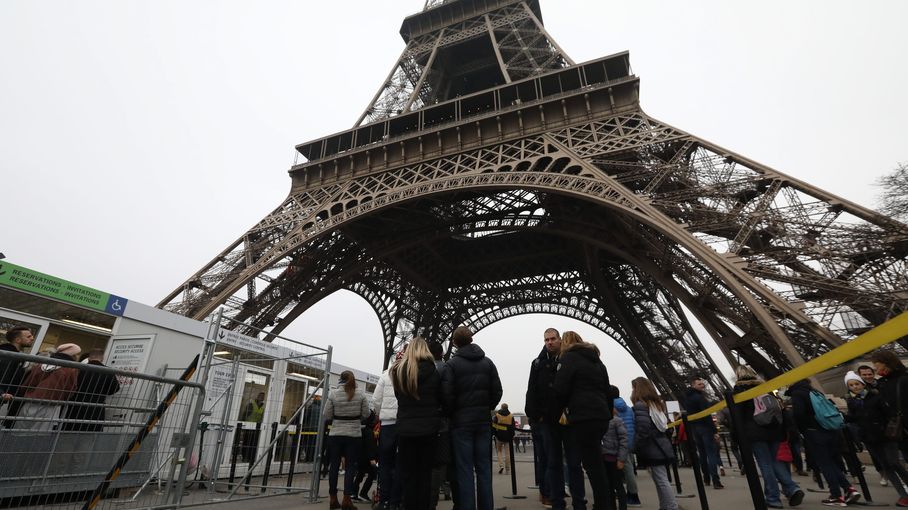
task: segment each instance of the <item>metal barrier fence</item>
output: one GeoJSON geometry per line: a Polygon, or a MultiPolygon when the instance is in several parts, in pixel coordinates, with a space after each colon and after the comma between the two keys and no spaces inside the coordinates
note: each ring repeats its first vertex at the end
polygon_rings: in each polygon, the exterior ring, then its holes
{"type": "Polygon", "coordinates": [[[57,508],[114,508],[119,509],[172,507],[179,504],[188,468],[187,455],[190,451],[205,392],[202,384],[189,381],[198,368],[198,356],[179,379],[116,370],[100,365],[99,361],[78,364],[60,353],[51,356],[35,356],[0,350],[0,378],[3,396],[0,405],[0,506],[11,508],[53,505],[57,508]]]}

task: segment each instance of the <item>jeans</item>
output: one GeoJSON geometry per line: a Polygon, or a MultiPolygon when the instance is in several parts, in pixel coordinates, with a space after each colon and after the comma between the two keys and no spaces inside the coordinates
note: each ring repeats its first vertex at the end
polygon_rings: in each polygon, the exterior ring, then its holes
{"type": "Polygon", "coordinates": [[[431,478],[436,458],[437,434],[422,436],[401,436],[399,440],[399,451],[401,484],[403,488],[403,503],[405,508],[420,509],[429,509],[431,498],[431,478]]]}
{"type": "Polygon", "coordinates": [[[399,506],[401,501],[401,492],[400,477],[397,454],[398,446],[398,437],[396,424],[381,425],[379,440],[379,486],[380,502],[384,507],[393,506],[399,506]]]}
{"type": "Polygon", "coordinates": [[[826,481],[832,497],[842,497],[842,491],[850,488],[851,484],[840,467],[841,457],[839,434],[837,431],[831,431],[823,429],[809,429],[804,432],[804,437],[809,449],[813,464],[819,467],[826,481]]]}
{"type": "Polygon", "coordinates": [[[553,510],[562,510],[566,509],[564,486],[565,482],[564,471],[564,461],[565,457],[569,468],[568,481],[571,493],[572,507],[577,510],[585,509],[585,488],[583,474],[573,439],[566,431],[566,427],[558,424],[541,423],[537,425],[540,429],[547,457],[547,461],[545,481],[546,487],[549,492],[548,497],[552,503],[553,510]]]}
{"type": "Polygon", "coordinates": [[[458,488],[457,506],[459,510],[492,510],[493,506],[491,463],[491,428],[489,424],[453,428],[451,434],[458,488]]]}
{"type": "Polygon", "coordinates": [[[545,443],[542,434],[541,427],[543,426],[540,422],[532,425],[531,431],[534,451],[534,456],[535,484],[538,486],[540,495],[549,499],[549,494],[545,480],[547,461],[547,453],[545,449],[545,443]]]}
{"type": "Polygon", "coordinates": [[[336,495],[340,462],[341,457],[345,457],[344,495],[352,496],[355,495],[354,484],[362,440],[360,436],[355,437],[339,436],[329,436],[328,441],[328,447],[330,459],[329,484],[329,494],[336,495]]]}
{"type": "Polygon", "coordinates": [[[636,477],[634,470],[633,454],[629,453],[624,468],[624,480],[627,493],[636,495],[638,492],[636,477]]]}
{"type": "Polygon", "coordinates": [[[798,485],[792,480],[789,467],[783,462],[776,460],[779,445],[777,441],[772,442],[754,441],[751,446],[763,479],[765,500],[769,504],[781,504],[779,486],[780,484],[785,495],[789,497],[799,489],[798,485]]]}
{"type": "Polygon", "coordinates": [[[604,509],[609,510],[615,510],[615,497],[609,497],[609,484],[601,453],[601,440],[608,427],[607,422],[591,421],[572,424],[567,427],[574,439],[581,458],[582,464],[588,476],[593,494],[593,509],[598,510],[604,509]]]}
{"type": "Polygon", "coordinates": [[[715,441],[714,432],[705,427],[692,427],[690,432],[696,444],[697,452],[700,457],[701,469],[705,483],[721,483],[718,472],[719,458],[719,451],[717,442],[715,441]]]}
{"type": "Polygon", "coordinates": [[[881,472],[886,479],[890,481],[900,497],[904,497],[908,496],[902,484],[908,483],[908,472],[903,464],[901,463],[898,443],[894,442],[866,444],[869,453],[877,459],[880,465],[881,472]]]}
{"type": "Polygon", "coordinates": [[[675,493],[672,486],[669,481],[668,476],[667,466],[652,466],[648,469],[655,484],[659,501],[659,506],[660,510],[678,510],[678,505],[675,498],[675,493]]]}

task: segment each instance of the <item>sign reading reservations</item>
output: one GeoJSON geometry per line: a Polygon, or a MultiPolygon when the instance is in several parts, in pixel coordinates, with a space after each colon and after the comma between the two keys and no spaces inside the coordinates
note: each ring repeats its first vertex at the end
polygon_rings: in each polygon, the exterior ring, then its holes
{"type": "Polygon", "coordinates": [[[90,288],[4,261],[0,261],[0,285],[36,294],[115,315],[122,316],[125,310],[127,299],[90,288]]]}
{"type": "MultiPolygon", "coordinates": [[[[153,340],[153,336],[132,336],[130,337],[114,337],[111,339],[109,351],[106,364],[111,368],[136,373],[144,373],[146,368],[151,350],[151,345],[153,340]]],[[[127,386],[133,383],[134,379],[123,377],[117,377],[121,386],[127,386]]]]}

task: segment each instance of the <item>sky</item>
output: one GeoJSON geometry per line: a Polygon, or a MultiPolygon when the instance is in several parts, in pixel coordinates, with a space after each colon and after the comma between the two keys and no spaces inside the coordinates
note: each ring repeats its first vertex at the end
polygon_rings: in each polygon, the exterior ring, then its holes
{"type": "MultiPolygon", "coordinates": [[[[153,305],[279,204],[289,191],[289,170],[296,144],[352,127],[405,47],[397,31],[403,18],[422,9],[421,0],[374,2],[259,1],[96,1],[6,0],[0,3],[0,180],[4,192],[0,222],[0,250],[12,262],[128,298],[153,305]]],[[[541,0],[543,19],[550,34],[577,63],[629,49],[633,71],[641,78],[641,107],[651,116],[869,208],[876,205],[875,179],[908,159],[904,118],[908,118],[908,58],[903,23],[908,17],[908,2],[784,1],[741,2],[640,0],[632,2],[541,0]]],[[[511,409],[522,410],[529,363],[541,348],[544,328],[573,329],[600,346],[613,381],[627,394],[630,379],[643,373],[634,360],[603,333],[570,319],[534,315],[509,318],[478,333],[475,340],[498,365],[511,409]]],[[[380,330],[371,308],[357,296],[342,291],[318,303],[285,331],[286,336],[334,348],[337,362],[376,373],[382,368],[380,330]]]]}

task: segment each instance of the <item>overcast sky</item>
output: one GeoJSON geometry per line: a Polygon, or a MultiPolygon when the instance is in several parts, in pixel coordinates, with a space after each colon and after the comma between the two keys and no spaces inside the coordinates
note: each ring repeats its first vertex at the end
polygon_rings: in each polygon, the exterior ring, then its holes
{"type": "MultiPolygon", "coordinates": [[[[422,9],[422,0],[384,2],[70,1],[6,0],[0,3],[0,180],[3,192],[0,249],[12,262],[153,305],[279,204],[288,192],[293,145],[353,126],[404,47],[397,32],[403,18],[422,9]]],[[[651,116],[861,204],[875,206],[874,180],[908,158],[905,121],[908,116],[908,46],[903,33],[908,1],[619,2],[541,0],[544,23],[554,38],[577,63],[629,49],[634,72],[641,78],[641,105],[651,116]]],[[[481,332],[476,339],[499,366],[512,410],[522,410],[528,364],[541,347],[543,328],[575,329],[601,346],[613,380],[626,391],[630,378],[642,373],[633,360],[604,335],[569,319],[527,315],[506,320],[481,332]]],[[[307,312],[285,334],[310,342],[334,345],[338,362],[378,373],[382,362],[379,325],[367,303],[348,293],[337,293],[307,312]]]]}

